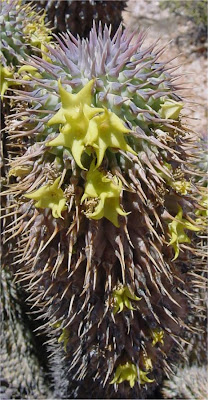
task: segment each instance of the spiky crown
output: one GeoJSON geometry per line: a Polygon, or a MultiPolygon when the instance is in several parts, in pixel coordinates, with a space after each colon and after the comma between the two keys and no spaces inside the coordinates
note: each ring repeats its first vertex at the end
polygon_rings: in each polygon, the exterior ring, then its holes
{"type": "Polygon", "coordinates": [[[94,26],[88,40],[76,39],[69,33],[56,38],[59,44],[52,47],[46,43],[47,60],[36,57],[29,58],[23,72],[28,78],[21,79],[21,70],[19,84],[27,86],[27,91],[14,90],[14,99],[27,101],[30,106],[10,121],[9,127],[11,140],[21,137],[25,152],[23,156],[12,160],[10,175],[16,177],[16,183],[7,191],[19,200],[15,205],[20,216],[14,224],[13,237],[22,235],[17,247],[20,272],[28,282],[28,289],[47,319],[46,326],[52,337],[58,337],[61,345],[63,340],[67,360],[71,360],[67,375],[78,381],[88,377],[107,387],[106,393],[112,396],[113,389],[121,388],[119,394],[146,397],[160,378],[154,379],[154,371],[169,371],[167,360],[173,346],[181,336],[187,313],[186,278],[183,272],[189,255],[195,250],[189,245],[191,231],[200,231],[201,225],[196,220],[195,209],[199,206],[195,186],[191,183],[192,166],[189,152],[195,139],[188,129],[181,126],[180,113],[183,104],[176,94],[178,88],[171,83],[176,79],[169,73],[167,63],[160,63],[158,59],[164,49],[155,50],[155,44],[146,49],[142,48],[144,35],[140,33],[132,44],[134,35],[119,29],[111,40],[109,28],[100,26],[98,33],[94,26]],[[181,261],[177,264],[173,263],[173,258],[181,261]]]}

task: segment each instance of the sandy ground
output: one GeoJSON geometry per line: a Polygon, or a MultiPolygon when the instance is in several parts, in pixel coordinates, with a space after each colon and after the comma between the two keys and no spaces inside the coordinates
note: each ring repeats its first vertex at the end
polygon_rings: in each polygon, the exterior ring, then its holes
{"type": "Polygon", "coordinates": [[[158,38],[160,45],[169,44],[165,53],[161,59],[166,61],[176,57],[178,57],[172,61],[172,65],[180,65],[180,68],[173,74],[182,75],[177,82],[182,84],[182,87],[188,88],[180,91],[180,96],[183,98],[186,105],[184,121],[187,124],[200,135],[207,137],[208,98],[207,75],[208,60],[200,53],[200,47],[192,45],[182,36],[190,27],[188,23],[182,19],[174,16],[167,10],[160,9],[158,0],[128,0],[128,5],[126,10],[123,14],[124,24],[132,31],[136,29],[141,30],[148,28],[147,37],[142,47],[146,47],[158,38]],[[180,41],[181,45],[179,49],[176,43],[176,38],[179,36],[183,38],[180,41]]]}

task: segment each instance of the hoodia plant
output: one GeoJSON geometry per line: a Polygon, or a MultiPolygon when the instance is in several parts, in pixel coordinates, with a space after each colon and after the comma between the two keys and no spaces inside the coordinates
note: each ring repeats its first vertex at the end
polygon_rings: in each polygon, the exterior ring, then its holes
{"type": "Polygon", "coordinates": [[[1,0],[0,33],[0,41],[1,45],[0,50],[0,71],[1,81],[0,88],[1,100],[3,100],[4,95],[8,88],[13,83],[14,75],[21,60],[25,60],[28,55],[35,52],[39,49],[47,51],[46,50],[45,44],[50,42],[51,37],[50,35],[51,31],[44,22],[45,13],[41,12],[38,14],[34,11],[34,7],[31,6],[31,3],[27,4],[20,0],[1,0]]]}
{"type": "Polygon", "coordinates": [[[189,262],[196,250],[191,239],[205,228],[202,218],[196,214],[204,211],[200,183],[193,182],[195,137],[188,127],[182,125],[180,113],[184,105],[177,93],[180,88],[175,81],[174,68],[168,63],[158,61],[164,50],[155,42],[147,48],[143,45],[144,33],[132,34],[120,27],[112,38],[109,29],[100,25],[98,31],[93,26],[88,39],[77,39],[69,32],[56,37],[58,44],[52,46],[45,44],[48,58],[30,57],[19,74],[19,82],[24,90],[13,89],[12,99],[17,103],[17,114],[8,119],[7,127],[11,142],[21,140],[23,154],[12,159],[10,163],[10,184],[4,194],[13,198],[11,206],[6,212],[14,222],[5,231],[5,240],[16,239],[13,267],[16,271],[17,278],[27,288],[30,307],[38,307],[40,316],[45,320],[40,329],[46,331],[50,338],[51,360],[55,383],[55,398],[146,398],[153,395],[164,374],[168,375],[177,361],[185,331],[191,329],[187,316],[194,300],[190,270],[195,267],[189,262]]]}
{"type": "Polygon", "coordinates": [[[127,5],[127,0],[116,1],[94,0],[84,0],[80,1],[74,0],[33,0],[32,4],[35,4],[37,10],[46,9],[46,17],[53,28],[55,33],[68,31],[69,29],[72,34],[78,35],[81,37],[87,37],[92,27],[93,19],[97,25],[101,19],[103,24],[111,24],[112,32],[115,33],[122,21],[122,13],[125,9],[127,5]]]}

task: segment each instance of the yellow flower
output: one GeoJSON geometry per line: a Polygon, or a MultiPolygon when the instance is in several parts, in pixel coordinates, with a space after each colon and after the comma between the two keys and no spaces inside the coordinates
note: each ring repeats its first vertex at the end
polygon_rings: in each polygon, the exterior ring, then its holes
{"type": "MultiPolygon", "coordinates": [[[[24,65],[18,69],[18,73],[25,72],[23,71],[29,72],[31,76],[38,78],[42,78],[41,74],[36,71],[38,71],[37,68],[34,67],[29,65],[24,65]]],[[[29,80],[31,79],[29,75],[24,75],[23,78],[25,80],[29,80]]]]}
{"type": "Polygon", "coordinates": [[[177,215],[175,216],[176,220],[173,220],[170,224],[169,222],[168,227],[171,237],[171,239],[168,245],[172,245],[174,249],[175,253],[173,260],[176,260],[179,255],[179,244],[182,243],[190,243],[191,241],[190,239],[184,231],[184,229],[187,229],[193,231],[200,231],[200,228],[192,224],[188,221],[186,219],[182,218],[183,212],[181,207],[179,207],[179,211],[177,215]]]}
{"type": "Polygon", "coordinates": [[[153,370],[153,366],[152,363],[151,358],[147,357],[144,353],[143,358],[143,360],[146,371],[151,371],[153,370]]]}
{"type": "Polygon", "coordinates": [[[177,102],[171,99],[167,99],[161,107],[160,112],[161,117],[167,119],[178,119],[180,112],[183,107],[183,103],[181,102],[177,102]]]}
{"type": "Polygon", "coordinates": [[[176,181],[171,181],[170,185],[174,190],[175,188],[175,191],[182,194],[182,195],[186,195],[188,191],[189,191],[191,186],[190,182],[189,182],[184,179],[176,181]]]}
{"type": "Polygon", "coordinates": [[[122,189],[122,184],[120,180],[116,177],[111,180],[101,172],[95,169],[95,164],[94,160],[91,164],[89,172],[87,174],[85,189],[85,191],[81,199],[81,205],[85,199],[93,199],[93,198],[98,200],[98,204],[95,208],[94,212],[86,212],[86,216],[93,219],[97,220],[103,217],[107,218],[110,221],[118,228],[118,214],[124,216],[128,214],[121,209],[119,200],[122,189]]]}
{"type": "Polygon", "coordinates": [[[33,10],[30,14],[30,17],[34,17],[34,21],[33,22],[29,22],[25,27],[23,31],[25,36],[26,35],[27,35],[31,45],[36,47],[40,49],[42,53],[42,58],[47,61],[51,62],[50,58],[45,54],[43,52],[47,53],[48,51],[47,47],[44,45],[50,42],[52,38],[52,36],[50,36],[51,30],[45,24],[45,12],[37,19],[36,13],[33,10]]]}
{"type": "Polygon", "coordinates": [[[124,308],[125,307],[131,310],[135,310],[135,309],[132,305],[130,300],[138,301],[142,299],[140,298],[139,298],[135,295],[131,293],[127,286],[125,286],[113,291],[114,308],[113,311],[114,314],[122,312],[124,308]]]}
{"type": "Polygon", "coordinates": [[[11,168],[9,171],[9,176],[22,177],[26,176],[27,174],[31,172],[32,168],[33,167],[27,166],[16,166],[18,167],[11,168]]]}
{"type": "Polygon", "coordinates": [[[58,84],[62,105],[58,112],[48,121],[48,125],[61,124],[60,134],[46,145],[51,146],[63,146],[70,149],[75,160],[81,169],[85,169],[81,162],[81,157],[84,150],[89,146],[94,149],[97,157],[97,163],[96,168],[98,168],[102,162],[106,149],[110,147],[121,149],[136,154],[126,142],[124,138],[124,134],[129,132],[129,129],[125,128],[122,120],[113,113],[103,108],[99,108],[91,107],[92,101],[92,89],[94,82],[94,80],[89,81],[77,94],[72,94],[66,91],[62,86],[59,79],[58,84]]]}
{"type": "Polygon", "coordinates": [[[152,340],[152,346],[156,346],[154,345],[159,342],[160,343],[163,345],[164,345],[163,336],[164,338],[164,331],[162,330],[154,329],[156,330],[152,330],[151,334],[152,333],[153,342],[152,340]]]}
{"type": "Polygon", "coordinates": [[[11,78],[13,77],[13,73],[9,68],[5,67],[3,67],[0,63],[0,88],[1,100],[3,100],[4,93],[5,93],[10,85],[14,83],[10,81],[5,80],[7,79],[5,78],[11,78]]]}
{"type": "Polygon", "coordinates": [[[123,150],[124,151],[128,151],[136,155],[138,154],[125,142],[124,134],[128,133],[130,131],[124,125],[122,120],[113,112],[109,111],[105,108],[103,113],[95,117],[90,121],[88,130],[86,138],[86,144],[93,147],[97,157],[97,163],[96,167],[99,167],[101,165],[106,149],[110,147],[123,150]]]}
{"type": "Polygon", "coordinates": [[[196,213],[195,211],[196,216],[200,217],[198,219],[197,217],[197,222],[202,223],[203,223],[203,219],[207,219],[205,218],[208,217],[208,195],[204,195],[206,196],[203,196],[201,202],[200,200],[199,205],[203,207],[205,209],[197,209],[196,213]]]}
{"type": "Polygon", "coordinates": [[[64,349],[66,353],[67,348],[67,344],[69,340],[69,333],[66,328],[62,328],[62,333],[58,339],[58,343],[59,343],[63,342],[64,346],[64,349]]]}
{"type": "Polygon", "coordinates": [[[140,383],[141,385],[146,383],[150,383],[154,382],[154,379],[152,380],[147,377],[147,374],[150,372],[141,371],[143,370],[139,369],[140,383]]]}
{"type": "Polygon", "coordinates": [[[24,195],[26,196],[24,197],[31,199],[36,200],[35,207],[40,208],[49,208],[52,210],[52,214],[54,218],[64,218],[61,216],[61,212],[67,208],[65,205],[66,201],[64,194],[61,188],[58,188],[60,177],[56,179],[52,185],[48,184],[40,188],[36,191],[32,193],[24,195]]]}
{"type": "Polygon", "coordinates": [[[48,121],[48,125],[59,124],[63,125],[60,130],[60,134],[46,145],[51,146],[64,146],[70,149],[75,160],[81,169],[85,169],[81,162],[81,157],[85,148],[86,140],[85,140],[90,118],[91,118],[98,113],[103,111],[103,109],[90,107],[92,101],[92,97],[91,93],[94,82],[94,80],[89,81],[86,86],[81,89],[81,91],[76,94],[72,94],[66,91],[62,86],[59,79],[58,85],[62,104],[62,106],[58,112],[48,121]]]}
{"type": "Polygon", "coordinates": [[[139,380],[140,384],[150,383],[154,381],[150,379],[146,376],[149,372],[145,372],[140,369],[139,370],[139,379],[137,369],[135,364],[129,362],[125,362],[127,363],[123,365],[119,365],[116,369],[115,375],[113,380],[109,383],[111,384],[115,384],[114,383],[118,384],[123,382],[124,380],[128,381],[131,388],[135,385],[135,382],[139,380]]]}
{"type": "MultiPolygon", "coordinates": [[[[174,180],[163,171],[159,171],[158,174],[166,181],[167,185],[171,186],[177,193],[182,193],[180,194],[186,195],[188,191],[189,191],[191,186],[190,182],[189,182],[184,179],[178,180],[174,180]]],[[[173,175],[173,170],[170,164],[169,164],[165,162],[163,163],[163,167],[166,167],[171,175],[173,175]]],[[[181,173],[182,175],[182,171],[180,171],[181,173]]]]}
{"type": "Polygon", "coordinates": [[[57,321],[57,322],[50,324],[52,323],[48,324],[53,328],[56,329],[60,327],[61,325],[61,321],[57,321]]]}

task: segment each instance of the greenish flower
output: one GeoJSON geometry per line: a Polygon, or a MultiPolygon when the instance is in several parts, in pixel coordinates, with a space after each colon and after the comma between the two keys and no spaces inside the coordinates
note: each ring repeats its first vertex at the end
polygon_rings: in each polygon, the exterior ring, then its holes
{"type": "Polygon", "coordinates": [[[114,113],[110,111],[105,108],[103,113],[94,117],[90,121],[88,131],[86,137],[86,145],[94,148],[97,158],[97,163],[96,167],[100,166],[102,162],[106,149],[110,147],[113,148],[120,149],[124,151],[128,151],[136,155],[138,154],[126,143],[124,136],[125,133],[129,133],[129,129],[125,128],[122,120],[114,113]]]}
{"type": "Polygon", "coordinates": [[[154,378],[153,380],[148,378],[147,375],[149,372],[142,371],[140,368],[139,371],[140,382],[141,386],[143,384],[150,383],[154,382],[154,378]]]}
{"type": "Polygon", "coordinates": [[[139,299],[136,295],[132,294],[127,286],[125,286],[113,291],[113,297],[114,307],[113,312],[114,314],[122,312],[124,308],[125,307],[131,310],[135,310],[135,309],[132,305],[130,300],[138,301],[142,299],[140,297],[139,299]]]}
{"type": "Polygon", "coordinates": [[[152,361],[150,357],[147,357],[147,355],[143,353],[143,361],[146,371],[152,371],[153,369],[152,361]]]}
{"type": "Polygon", "coordinates": [[[21,165],[10,169],[9,172],[9,177],[12,176],[19,177],[23,177],[27,175],[31,172],[32,168],[31,166],[25,166],[21,165]]]}
{"type": "Polygon", "coordinates": [[[191,185],[190,182],[189,182],[184,179],[176,181],[171,181],[170,185],[177,193],[181,193],[182,195],[186,195],[190,189],[191,185]]]}
{"type": "Polygon", "coordinates": [[[48,121],[48,125],[58,124],[62,124],[59,135],[47,144],[49,146],[63,146],[70,149],[77,164],[83,169],[85,169],[81,162],[81,156],[86,147],[92,147],[96,153],[97,159],[97,163],[96,167],[99,167],[102,162],[105,152],[108,147],[118,148],[136,154],[126,142],[124,138],[124,134],[129,132],[129,129],[126,129],[121,119],[112,112],[104,108],[99,108],[91,107],[92,101],[92,88],[95,80],[90,80],[82,90],[76,94],[71,94],[64,89],[59,81],[58,83],[62,106],[58,112],[48,121]]]}
{"type": "Polygon", "coordinates": [[[200,200],[199,205],[203,207],[205,209],[199,209],[195,212],[196,216],[201,217],[208,217],[208,195],[204,196],[203,195],[201,202],[200,200]]]}
{"type": "Polygon", "coordinates": [[[57,321],[57,322],[50,324],[52,323],[48,324],[53,328],[56,329],[60,327],[61,325],[61,321],[57,321]]]}
{"type": "Polygon", "coordinates": [[[40,16],[39,17],[38,24],[36,18],[35,20],[36,15],[36,11],[32,11],[29,15],[30,17],[34,17],[34,20],[32,20],[27,24],[26,25],[23,30],[24,35],[28,36],[29,41],[31,45],[35,47],[40,49],[42,54],[42,58],[46,61],[51,62],[51,60],[45,53],[49,52],[48,51],[47,47],[44,45],[51,42],[52,36],[50,35],[51,31],[45,24],[44,20],[45,18],[45,12],[40,16]]]}
{"type": "MultiPolygon", "coordinates": [[[[167,184],[173,188],[177,193],[182,193],[180,194],[186,195],[190,189],[191,185],[190,182],[189,182],[184,179],[178,180],[174,180],[163,171],[159,171],[158,174],[165,180],[167,184]]],[[[166,167],[169,173],[172,174],[173,172],[171,165],[166,162],[164,162],[163,167],[166,167]]]]}
{"type": "Polygon", "coordinates": [[[10,79],[13,77],[13,73],[9,68],[5,67],[3,67],[0,63],[0,88],[1,100],[3,100],[4,93],[6,92],[8,88],[12,83],[11,81],[7,81],[7,78],[11,78],[10,79]]]}
{"type": "Polygon", "coordinates": [[[66,205],[65,207],[66,200],[64,196],[64,194],[61,188],[59,188],[60,177],[56,179],[52,185],[48,184],[40,188],[36,191],[32,193],[25,195],[25,197],[31,199],[36,200],[35,207],[40,208],[49,208],[52,210],[52,214],[54,218],[63,218],[60,213],[64,210],[66,210],[66,205]]]}
{"type": "Polygon", "coordinates": [[[118,221],[118,214],[124,216],[129,214],[121,210],[120,203],[120,194],[122,190],[122,182],[115,176],[111,179],[106,176],[101,172],[95,169],[95,162],[93,161],[87,174],[86,180],[85,191],[81,199],[81,205],[85,199],[95,199],[99,202],[95,208],[94,212],[86,212],[86,216],[93,219],[97,220],[105,217],[110,221],[117,227],[119,226],[118,221]]]}
{"type": "Polygon", "coordinates": [[[72,94],[66,91],[62,86],[59,79],[58,85],[62,104],[62,106],[58,112],[48,121],[48,125],[58,124],[62,124],[59,135],[47,144],[49,146],[63,146],[70,149],[75,160],[81,169],[85,169],[81,162],[81,157],[86,145],[86,136],[90,119],[95,115],[103,111],[103,109],[90,107],[92,100],[92,89],[94,82],[94,80],[89,81],[77,94],[72,94]]]}
{"type": "Polygon", "coordinates": [[[154,329],[156,330],[152,330],[151,335],[152,333],[152,346],[155,346],[156,343],[162,343],[160,344],[164,345],[163,336],[164,338],[164,331],[162,330],[154,329]]]}
{"type": "Polygon", "coordinates": [[[167,99],[161,107],[160,112],[161,117],[165,119],[178,119],[180,112],[183,107],[183,103],[181,102],[177,102],[171,99],[167,99]]]}
{"type": "MultiPolygon", "coordinates": [[[[33,77],[40,78],[38,79],[42,78],[41,74],[38,72],[37,68],[34,67],[29,65],[24,65],[18,69],[18,73],[26,72],[31,73],[29,74],[33,77]]],[[[25,75],[21,78],[24,80],[29,80],[32,78],[28,75],[25,75]]]]}
{"type": "Polygon", "coordinates": [[[175,220],[168,224],[168,228],[171,236],[171,241],[170,239],[169,245],[172,245],[174,249],[175,253],[173,260],[176,260],[179,255],[179,249],[180,251],[179,244],[182,243],[190,243],[191,241],[190,239],[184,231],[184,229],[187,229],[193,231],[200,231],[200,228],[199,228],[188,221],[186,219],[182,218],[183,212],[182,208],[180,207],[179,206],[179,211],[177,215],[175,216],[175,220]]]}
{"type": "Polygon", "coordinates": [[[118,384],[123,382],[125,380],[129,382],[131,389],[135,384],[135,382],[139,380],[140,382],[141,385],[146,383],[150,383],[154,381],[150,379],[146,376],[149,372],[145,372],[140,369],[139,370],[139,379],[138,378],[138,374],[137,369],[135,364],[129,362],[125,362],[127,363],[123,365],[119,365],[116,370],[114,378],[110,383],[110,384],[114,384],[114,383],[118,384]]]}
{"type": "Polygon", "coordinates": [[[58,339],[58,343],[59,343],[63,342],[65,353],[67,350],[67,344],[69,340],[69,332],[66,328],[62,328],[62,333],[58,339]]]}

